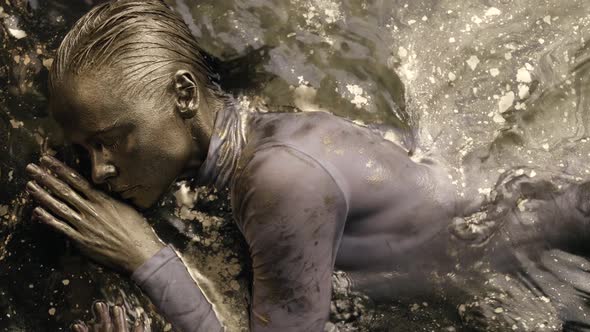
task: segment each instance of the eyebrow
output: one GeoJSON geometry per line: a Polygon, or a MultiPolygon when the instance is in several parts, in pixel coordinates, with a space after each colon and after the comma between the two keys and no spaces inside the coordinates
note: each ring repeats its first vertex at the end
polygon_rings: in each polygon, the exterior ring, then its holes
{"type": "Polygon", "coordinates": [[[125,126],[125,124],[119,124],[118,122],[118,118],[115,122],[105,128],[99,129],[91,133],[87,139],[87,141],[89,141],[96,138],[96,137],[106,133],[113,130],[118,129],[125,126]]]}

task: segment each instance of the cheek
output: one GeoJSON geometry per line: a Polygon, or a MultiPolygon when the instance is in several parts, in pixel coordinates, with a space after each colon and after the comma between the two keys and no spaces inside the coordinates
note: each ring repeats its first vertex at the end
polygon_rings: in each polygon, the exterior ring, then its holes
{"type": "Polygon", "coordinates": [[[171,163],[184,163],[188,159],[191,152],[191,148],[192,139],[184,125],[176,123],[170,123],[170,125],[162,129],[160,141],[162,142],[157,143],[161,148],[162,155],[171,163]]]}
{"type": "Polygon", "coordinates": [[[151,168],[155,171],[162,172],[172,168],[176,169],[184,166],[184,164],[190,156],[192,139],[184,127],[180,127],[174,123],[161,123],[155,126],[151,126],[142,130],[137,130],[136,135],[130,136],[127,143],[126,153],[132,162],[142,163],[141,167],[151,168]]]}
{"type": "Polygon", "coordinates": [[[147,207],[154,203],[167,189],[174,180],[182,171],[189,159],[191,153],[192,139],[183,128],[159,125],[161,126],[146,128],[150,130],[137,131],[127,139],[127,151],[120,156],[127,164],[125,168],[129,171],[124,176],[130,183],[137,183],[144,186],[144,191],[137,194],[133,203],[141,207],[147,207]]]}

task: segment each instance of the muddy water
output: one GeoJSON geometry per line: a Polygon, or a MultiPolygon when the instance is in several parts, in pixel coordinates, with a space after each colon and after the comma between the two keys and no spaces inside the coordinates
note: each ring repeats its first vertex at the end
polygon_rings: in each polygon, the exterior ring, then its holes
{"type": "Polygon", "coordinates": [[[272,104],[290,103],[306,110],[327,110],[339,115],[372,123],[381,123],[406,130],[416,142],[418,150],[442,156],[457,172],[457,184],[462,185],[469,171],[478,172],[472,181],[482,182],[476,189],[486,189],[486,174],[481,174],[481,165],[472,165],[483,155],[491,155],[485,166],[499,170],[521,165],[546,167],[581,177],[588,173],[586,132],[588,124],[586,91],[588,21],[589,8],[581,1],[472,1],[467,4],[461,1],[323,1],[318,0],[272,1],[199,1],[197,5],[181,0],[175,2],[204,48],[214,55],[226,59],[248,57],[247,73],[234,79],[261,82],[257,94],[272,104]]]}
{"type": "MultiPolygon", "coordinates": [[[[458,194],[487,196],[499,175],[511,169],[521,169],[533,177],[542,170],[560,173],[578,182],[590,176],[589,159],[588,74],[590,9],[584,1],[482,0],[471,1],[445,0],[402,1],[394,0],[295,0],[291,1],[273,0],[169,0],[187,22],[204,49],[215,58],[224,88],[270,105],[295,106],[305,111],[325,110],[363,123],[385,125],[387,138],[404,143],[418,157],[432,154],[449,165],[458,194]]],[[[29,221],[31,203],[23,193],[25,165],[48,150],[76,165],[77,155],[62,146],[61,135],[46,115],[46,76],[56,46],[73,21],[87,10],[93,1],[15,1],[0,2],[0,220],[0,328],[9,331],[54,331],[65,328],[75,319],[90,319],[89,307],[93,300],[102,299],[126,304],[130,315],[149,315],[157,332],[166,326],[137,289],[125,279],[84,260],[72,246],[59,237],[29,221]]],[[[230,326],[243,328],[246,317],[247,267],[242,264],[244,252],[231,224],[230,212],[220,195],[175,185],[163,207],[152,212],[151,219],[162,236],[176,244],[230,326]]],[[[437,317],[437,327],[460,328],[460,322],[427,312],[422,302],[407,308],[388,308],[387,314],[416,329],[437,317]]],[[[359,328],[353,311],[360,311],[354,299],[340,299],[332,316],[341,329],[359,328]]],[[[80,168],[87,166],[80,156],[80,168]]]]}

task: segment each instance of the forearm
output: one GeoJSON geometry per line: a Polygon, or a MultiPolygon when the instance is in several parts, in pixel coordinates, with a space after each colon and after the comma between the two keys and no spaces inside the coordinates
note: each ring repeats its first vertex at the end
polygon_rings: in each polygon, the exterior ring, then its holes
{"type": "Polygon", "coordinates": [[[142,265],[133,273],[132,278],[150,298],[154,304],[177,330],[184,332],[205,332],[224,331],[211,306],[196,283],[190,275],[186,267],[171,247],[165,247],[142,265]]]}

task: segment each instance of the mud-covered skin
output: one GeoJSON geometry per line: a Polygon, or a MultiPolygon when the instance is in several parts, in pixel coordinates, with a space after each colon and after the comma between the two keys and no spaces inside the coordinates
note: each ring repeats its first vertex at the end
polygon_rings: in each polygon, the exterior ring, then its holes
{"type": "MultiPolygon", "coordinates": [[[[246,191],[254,189],[248,183],[262,179],[273,182],[273,178],[288,177],[294,161],[302,159],[308,161],[296,177],[267,194],[273,197],[283,197],[286,190],[307,192],[318,191],[322,193],[323,205],[309,199],[302,207],[322,211],[332,204],[337,204],[338,210],[346,211],[342,220],[338,220],[340,230],[334,239],[337,252],[335,263],[338,268],[350,271],[383,271],[412,269],[414,260],[426,261],[425,257],[440,261],[437,253],[442,248],[436,248],[434,252],[430,252],[432,238],[446,227],[449,221],[457,212],[455,194],[440,166],[412,161],[405,150],[382,137],[379,133],[332,115],[319,113],[251,113],[248,123],[247,143],[240,158],[242,169],[238,169],[233,187],[235,206],[240,206],[246,191]],[[318,167],[323,176],[331,179],[337,186],[332,190],[319,186],[307,188],[312,179],[307,178],[309,172],[318,167]],[[271,156],[263,160],[258,156],[265,152],[271,156]]],[[[297,207],[293,207],[284,213],[291,215],[299,214],[297,207]]],[[[237,210],[237,216],[243,215],[242,210],[237,210]]]]}
{"type": "MultiPolygon", "coordinates": [[[[252,331],[322,330],[328,318],[332,272],[335,265],[348,270],[361,271],[408,269],[413,266],[405,257],[424,255],[424,263],[433,264],[444,256],[433,254],[442,250],[432,246],[432,238],[446,227],[456,209],[454,195],[437,168],[413,162],[405,150],[369,129],[325,113],[251,113],[231,103],[218,114],[207,159],[203,165],[198,180],[202,184],[214,184],[218,187],[230,185],[234,217],[249,245],[253,268],[253,296],[251,310],[251,327],[252,331]]],[[[175,293],[179,299],[185,291],[165,279],[145,289],[167,288],[169,293],[159,300],[173,306],[175,293]]],[[[147,261],[140,270],[147,269],[156,262],[147,261]]],[[[188,318],[183,316],[176,326],[186,324],[188,318]]]]}
{"type": "MultiPolygon", "coordinates": [[[[218,115],[208,156],[198,179],[202,184],[213,183],[219,187],[230,184],[235,218],[250,247],[254,276],[251,323],[253,331],[278,330],[321,330],[327,320],[329,309],[331,273],[335,263],[351,270],[390,270],[404,261],[403,257],[417,256],[424,246],[439,251],[431,243],[432,236],[445,228],[455,211],[454,198],[444,202],[443,197],[453,193],[428,166],[414,163],[403,149],[386,140],[376,133],[337,117],[322,113],[249,113],[231,105],[218,115]],[[415,217],[418,203],[424,210],[415,217]],[[402,178],[405,186],[395,186],[402,178]]],[[[174,303],[174,293],[180,298],[185,291],[163,280],[167,286],[151,286],[171,290],[161,302],[174,303]]],[[[148,261],[142,269],[157,263],[148,261]]]]}
{"type": "MultiPolygon", "coordinates": [[[[250,247],[254,273],[251,327],[252,331],[321,330],[329,317],[330,277],[335,267],[349,272],[354,286],[367,292],[403,302],[436,298],[458,311],[465,325],[480,329],[501,331],[506,328],[551,330],[573,322],[578,326],[584,322],[585,306],[580,307],[583,296],[576,295],[577,285],[569,277],[586,280],[588,276],[567,257],[584,260],[560,250],[583,250],[588,221],[584,203],[588,186],[571,184],[559,190],[543,175],[535,179],[519,175],[500,178],[494,199],[474,214],[480,216],[477,232],[484,234],[484,239],[464,237],[454,229],[461,226],[461,220],[474,220],[474,215],[464,215],[463,207],[472,205],[456,199],[440,165],[412,161],[405,150],[369,129],[325,113],[271,113],[249,112],[238,107],[229,107],[219,113],[207,160],[201,170],[199,182],[230,186],[235,219],[250,247]],[[558,264],[572,266],[570,272],[560,268],[558,264]]],[[[156,287],[170,287],[165,300],[170,306],[186,291],[163,279],[156,287]]],[[[156,264],[149,260],[142,268],[156,264]]]]}
{"type": "Polygon", "coordinates": [[[330,283],[329,278],[334,266],[349,271],[376,271],[409,270],[415,266],[422,272],[426,265],[439,264],[444,257],[436,253],[445,253],[444,247],[432,246],[432,238],[445,228],[456,208],[452,190],[434,167],[413,162],[404,149],[385,139],[378,133],[327,113],[251,113],[240,117],[246,124],[245,143],[231,183],[233,208],[236,220],[250,246],[254,269],[254,324],[266,321],[275,322],[273,328],[285,328],[299,320],[318,325],[308,325],[310,330],[318,330],[327,320],[330,283]],[[292,301],[300,305],[296,311],[286,305],[292,301]],[[425,263],[418,266],[413,259],[425,263]],[[289,315],[284,310],[298,313],[289,315]]]}

